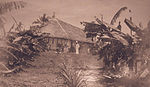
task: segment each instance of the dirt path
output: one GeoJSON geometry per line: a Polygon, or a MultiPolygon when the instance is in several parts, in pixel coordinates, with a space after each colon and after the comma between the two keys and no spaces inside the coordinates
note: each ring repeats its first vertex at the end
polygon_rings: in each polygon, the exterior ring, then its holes
{"type": "Polygon", "coordinates": [[[99,73],[98,69],[100,65],[98,64],[100,64],[97,60],[98,57],[96,56],[89,55],[85,55],[67,54],[56,54],[52,52],[46,52],[48,53],[43,53],[38,57],[36,57],[35,61],[31,64],[35,66],[33,67],[29,67],[31,68],[23,69],[27,72],[21,72],[16,74],[10,75],[12,76],[6,77],[0,76],[0,87],[64,87],[59,84],[59,83],[57,75],[55,75],[53,71],[54,71],[54,68],[53,61],[55,61],[57,65],[58,63],[59,65],[60,61],[61,63],[63,58],[70,59],[71,59],[71,63],[72,61],[73,63],[83,67],[84,68],[86,68],[86,70],[84,70],[85,76],[84,78],[86,79],[88,87],[101,87],[98,81],[99,73]]]}
{"type": "Polygon", "coordinates": [[[86,66],[88,66],[87,70],[84,71],[85,77],[84,77],[87,81],[87,87],[103,87],[100,85],[100,81],[99,81],[101,77],[100,72],[100,70],[99,69],[103,67],[99,67],[103,65],[99,65],[102,63],[98,61],[97,60],[98,57],[96,55],[95,57],[91,57],[94,59],[90,59],[88,63],[87,61],[88,65],[86,66]]]}

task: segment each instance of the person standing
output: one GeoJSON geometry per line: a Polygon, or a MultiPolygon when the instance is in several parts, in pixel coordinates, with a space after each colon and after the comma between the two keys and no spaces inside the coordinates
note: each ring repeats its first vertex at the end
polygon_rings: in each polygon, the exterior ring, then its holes
{"type": "Polygon", "coordinates": [[[122,28],[121,23],[119,20],[119,25],[116,27],[121,31],[122,28]]]}
{"type": "Polygon", "coordinates": [[[80,46],[78,41],[76,41],[76,54],[79,54],[79,50],[80,46]]]}

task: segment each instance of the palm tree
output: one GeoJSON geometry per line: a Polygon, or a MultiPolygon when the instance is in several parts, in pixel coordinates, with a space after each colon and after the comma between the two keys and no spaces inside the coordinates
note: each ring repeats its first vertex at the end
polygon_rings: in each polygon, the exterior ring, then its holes
{"type": "Polygon", "coordinates": [[[0,30],[1,28],[4,34],[4,37],[6,35],[5,28],[4,29],[4,24],[5,18],[3,16],[4,14],[13,10],[17,10],[25,7],[26,3],[25,2],[20,0],[21,1],[15,0],[4,0],[0,1],[0,30]]]}

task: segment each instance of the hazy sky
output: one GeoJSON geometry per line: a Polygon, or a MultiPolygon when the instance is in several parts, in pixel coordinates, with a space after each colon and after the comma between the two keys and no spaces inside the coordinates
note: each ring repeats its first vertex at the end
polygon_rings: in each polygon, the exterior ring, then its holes
{"type": "Polygon", "coordinates": [[[82,21],[90,21],[94,20],[94,16],[96,16],[100,17],[100,13],[104,15],[104,20],[109,23],[110,23],[110,21],[114,15],[121,7],[126,6],[133,11],[132,12],[132,13],[127,12],[127,11],[121,16],[119,20],[123,20],[125,18],[129,18],[129,16],[133,16],[133,21],[137,24],[140,22],[142,22],[145,27],[147,23],[150,19],[150,0],[23,0],[26,1],[28,4],[25,9],[24,9],[21,11],[15,11],[8,14],[6,15],[13,15],[18,21],[22,21],[26,26],[30,24],[31,24],[31,22],[39,16],[45,13],[51,16],[54,11],[56,13],[56,17],[67,22],[79,27],[82,27],[80,23],[82,21]]]}

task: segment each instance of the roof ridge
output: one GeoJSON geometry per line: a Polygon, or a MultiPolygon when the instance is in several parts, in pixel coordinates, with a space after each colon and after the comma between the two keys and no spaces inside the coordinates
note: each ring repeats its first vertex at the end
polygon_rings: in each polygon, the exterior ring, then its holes
{"type": "Polygon", "coordinates": [[[63,20],[57,18],[57,20],[58,20],[71,26],[79,29],[82,30],[82,29],[76,26],[69,23],[65,21],[61,21],[63,20]]]}
{"type": "Polygon", "coordinates": [[[65,33],[69,38],[69,36],[63,27],[59,22],[57,18],[54,18],[54,21],[55,19],[57,23],[60,27],[65,33]]]}

